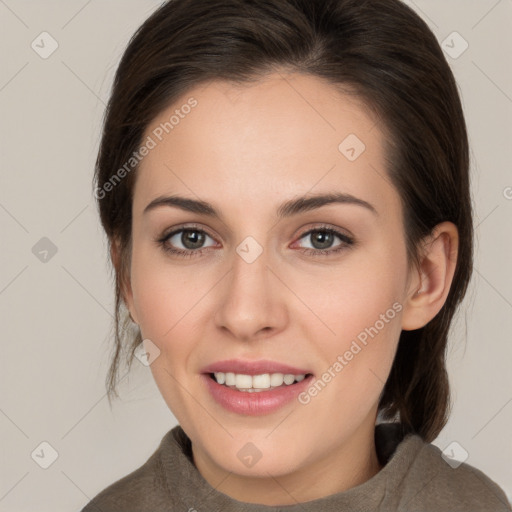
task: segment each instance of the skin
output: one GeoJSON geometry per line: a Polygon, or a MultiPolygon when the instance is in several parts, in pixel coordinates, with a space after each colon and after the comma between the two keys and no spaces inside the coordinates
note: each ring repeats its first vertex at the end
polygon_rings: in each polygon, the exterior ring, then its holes
{"type": "MultiPolygon", "coordinates": [[[[195,465],[210,486],[240,501],[270,505],[286,505],[308,501],[352,488],[372,478],[380,469],[373,439],[379,397],[391,367],[401,329],[419,329],[434,317],[445,302],[454,273],[458,242],[456,227],[448,221],[438,225],[426,243],[421,268],[412,268],[407,263],[400,197],[385,175],[384,132],[363,104],[316,77],[276,72],[249,86],[217,81],[189,90],[147,127],[146,136],[192,96],[199,104],[143,159],[138,170],[133,202],[131,269],[122,292],[132,317],[140,327],[143,339],[149,339],[161,351],[150,367],[163,398],[191,440],[195,465]],[[397,302],[403,307],[307,405],[294,401],[272,414],[248,417],[225,410],[212,399],[201,382],[200,371],[207,364],[228,358],[269,359],[308,369],[319,379],[362,331],[371,326],[397,302]],[[378,214],[354,204],[330,204],[280,220],[275,214],[279,204],[299,196],[334,192],[349,193],[372,204],[378,214]],[[189,258],[168,254],[156,239],[191,222],[207,232],[203,253],[189,258]],[[357,243],[331,255],[306,254],[303,249],[321,248],[312,235],[302,235],[320,223],[353,237],[357,243]],[[220,219],[164,205],[143,214],[143,210],[155,197],[173,194],[210,202],[221,214],[220,219]],[[356,134],[367,148],[355,161],[349,161],[337,148],[349,134],[356,134]],[[264,250],[254,262],[248,263],[235,250],[250,235],[264,250]],[[246,467],[236,455],[247,442],[252,442],[263,455],[253,467],[246,467]]],[[[176,249],[198,251],[183,244],[180,233],[170,241],[176,249]]],[[[335,236],[324,248],[334,250],[345,243],[335,236]]],[[[114,264],[120,260],[116,244],[111,245],[114,264]]]]}

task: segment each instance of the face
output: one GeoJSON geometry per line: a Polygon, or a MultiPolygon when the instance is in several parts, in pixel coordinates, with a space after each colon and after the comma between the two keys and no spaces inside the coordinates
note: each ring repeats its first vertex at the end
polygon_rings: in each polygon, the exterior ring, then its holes
{"type": "Polygon", "coordinates": [[[290,475],[316,467],[319,472],[340,459],[353,460],[372,442],[378,401],[392,363],[402,325],[402,302],[408,293],[408,272],[400,198],[385,174],[384,133],[364,105],[317,78],[294,74],[272,74],[251,85],[237,86],[224,82],[212,82],[191,90],[157,117],[146,130],[145,139],[151,148],[140,164],[134,189],[130,286],[125,300],[150,349],[160,351],[150,368],[166,403],[192,441],[195,459],[202,468],[217,468],[242,476],[290,475]],[[310,202],[311,197],[337,195],[347,200],[310,202]],[[266,391],[237,391],[237,387],[260,386],[266,391]],[[221,382],[227,377],[230,388],[211,379],[216,371],[221,382]],[[163,197],[186,197],[181,206],[163,197]],[[209,204],[207,209],[193,208],[196,200],[209,204]],[[279,374],[296,375],[291,385],[279,374]]]}

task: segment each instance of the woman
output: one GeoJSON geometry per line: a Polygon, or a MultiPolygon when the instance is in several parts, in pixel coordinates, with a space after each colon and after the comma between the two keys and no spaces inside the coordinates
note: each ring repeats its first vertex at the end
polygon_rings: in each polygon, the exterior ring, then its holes
{"type": "Polygon", "coordinates": [[[446,423],[450,400],[444,355],[450,323],[465,294],[472,271],[473,239],[466,126],[454,78],[433,33],[412,10],[397,0],[173,0],[162,5],[138,30],[123,56],[116,75],[97,162],[95,190],[116,276],[116,350],[108,378],[109,399],[114,395],[121,349],[129,344],[129,363],[137,353],[150,367],[160,392],[178,422],[144,465],[101,492],[84,510],[120,511],[195,510],[311,510],[512,511],[502,490],[482,472],[443,453],[431,444],[446,423]],[[131,322],[138,326],[137,337],[128,340],[131,322]]]}

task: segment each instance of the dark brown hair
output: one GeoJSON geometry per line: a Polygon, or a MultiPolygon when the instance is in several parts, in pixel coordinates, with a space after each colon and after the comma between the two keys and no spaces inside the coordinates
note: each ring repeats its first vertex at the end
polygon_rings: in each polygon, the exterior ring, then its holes
{"type": "Polygon", "coordinates": [[[119,64],[105,116],[95,175],[95,189],[102,224],[110,244],[119,243],[120,261],[114,261],[116,299],[115,322],[115,350],[106,382],[109,400],[116,394],[116,382],[122,350],[130,369],[134,351],[141,341],[140,331],[130,333],[130,322],[123,301],[123,284],[128,279],[131,249],[131,212],[136,170],[114,176],[141,145],[146,128],[157,115],[194,86],[212,80],[227,80],[242,84],[256,80],[275,70],[293,71],[322,78],[346,91],[352,91],[379,116],[388,136],[388,177],[401,197],[404,229],[409,264],[419,265],[420,243],[442,221],[452,221],[459,230],[458,260],[451,288],[442,310],[424,328],[401,332],[397,353],[379,403],[379,413],[383,419],[399,418],[406,431],[417,433],[427,441],[433,440],[446,423],[449,409],[449,386],[445,364],[445,355],[449,329],[454,315],[467,290],[473,267],[473,241],[472,206],[470,195],[468,142],[463,112],[454,77],[435,37],[426,24],[414,11],[398,0],[171,0],[157,9],[134,34],[119,64]]]}

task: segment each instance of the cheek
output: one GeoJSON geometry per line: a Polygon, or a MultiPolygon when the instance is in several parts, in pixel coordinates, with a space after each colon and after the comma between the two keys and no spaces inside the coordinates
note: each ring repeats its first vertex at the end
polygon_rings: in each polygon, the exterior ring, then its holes
{"type": "Polygon", "coordinates": [[[144,337],[157,340],[163,337],[168,330],[172,328],[179,318],[177,309],[174,301],[171,296],[173,290],[165,283],[161,275],[159,280],[152,279],[151,273],[146,273],[138,278],[133,279],[132,284],[134,303],[142,333],[144,337]]]}
{"type": "MultiPolygon", "coordinates": [[[[402,305],[400,291],[403,287],[407,261],[390,246],[382,245],[378,248],[356,255],[336,272],[329,273],[329,279],[307,279],[298,293],[308,298],[307,304],[320,321],[310,322],[310,337],[317,340],[317,348],[325,365],[325,371],[337,375],[333,389],[344,389],[344,396],[357,401],[374,400],[384,385],[390,370],[401,330],[402,305]],[[316,337],[312,329],[314,323],[317,332],[316,337]]],[[[325,380],[330,379],[329,375],[325,375],[325,380]]]]}
{"type": "MultiPolygon", "coordinates": [[[[405,262],[391,249],[382,246],[374,250],[355,252],[341,264],[311,274],[307,278],[304,274],[295,280],[295,289],[297,293],[331,332],[331,338],[346,339],[357,335],[359,331],[374,324],[395,302],[401,299],[400,293],[404,285],[405,262]]],[[[389,314],[395,318],[395,309],[389,314]]]]}
{"type": "Polygon", "coordinates": [[[199,333],[209,316],[205,310],[208,292],[214,286],[216,277],[212,272],[205,269],[201,271],[191,266],[184,267],[171,263],[155,249],[147,248],[141,244],[138,248],[135,244],[132,259],[131,276],[133,300],[143,339],[148,339],[157,346],[160,352],[158,358],[150,365],[156,382],[161,388],[163,396],[168,400],[171,395],[175,395],[176,382],[173,377],[180,381],[191,371],[191,359],[200,337],[199,333]]]}
{"type": "Polygon", "coordinates": [[[134,250],[132,261],[132,283],[133,299],[143,339],[148,339],[158,347],[159,354],[150,366],[154,380],[169,408],[176,417],[182,417],[191,405],[183,393],[179,384],[186,381],[189,364],[194,345],[192,334],[197,323],[198,303],[206,288],[196,286],[191,283],[191,275],[184,272],[166,263],[164,259],[156,257],[152,254],[134,250]]]}
{"type": "Polygon", "coordinates": [[[174,328],[192,307],[197,300],[198,291],[191,284],[189,277],[177,267],[166,263],[165,258],[159,253],[160,249],[147,247],[142,243],[134,243],[131,268],[131,284],[134,304],[143,336],[147,338],[158,340],[171,333],[174,328]]]}

